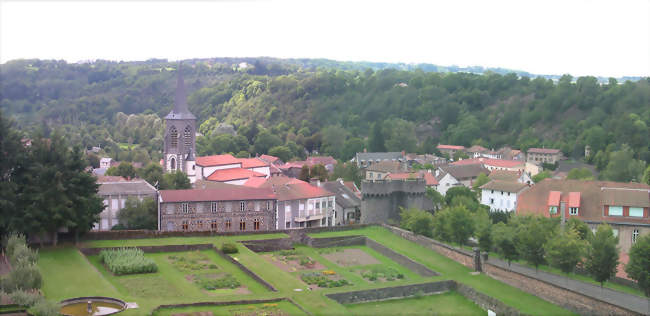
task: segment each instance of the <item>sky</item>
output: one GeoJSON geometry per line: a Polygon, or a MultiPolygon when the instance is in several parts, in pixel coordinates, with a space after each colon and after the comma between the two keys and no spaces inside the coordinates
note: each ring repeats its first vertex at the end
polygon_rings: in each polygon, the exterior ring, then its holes
{"type": "Polygon", "coordinates": [[[0,0],[0,63],[21,58],[62,59],[71,62],[100,59],[129,61],[156,58],[175,60],[193,58],[234,57],[323,58],[345,61],[428,63],[440,65],[499,67],[526,71],[536,74],[570,74],[574,76],[590,75],[607,77],[636,76],[650,76],[650,0],[622,0],[602,1],[580,0],[472,1],[468,0],[422,1],[400,0],[387,1],[335,0],[317,1],[313,0],[171,1],[18,1],[0,0]]]}

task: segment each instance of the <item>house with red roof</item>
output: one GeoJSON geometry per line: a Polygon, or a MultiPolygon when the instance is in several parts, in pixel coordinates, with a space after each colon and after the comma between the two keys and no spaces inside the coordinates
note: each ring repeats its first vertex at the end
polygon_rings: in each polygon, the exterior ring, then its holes
{"type": "Polygon", "coordinates": [[[300,172],[303,166],[306,165],[310,168],[315,165],[320,164],[324,166],[328,172],[332,172],[337,162],[333,157],[329,156],[312,156],[303,161],[298,161],[288,162],[283,165],[278,166],[284,175],[295,178],[299,177],[300,172]]]}
{"type": "Polygon", "coordinates": [[[491,171],[496,170],[502,170],[523,172],[525,169],[525,163],[522,161],[508,160],[500,159],[484,158],[475,158],[459,160],[450,164],[458,166],[465,165],[478,164],[482,165],[486,168],[491,171]]]}
{"type": "Polygon", "coordinates": [[[446,154],[445,153],[449,155],[449,157],[453,157],[454,154],[459,151],[465,151],[465,146],[449,145],[440,144],[436,147],[442,154],[446,154]]]}
{"type": "Polygon", "coordinates": [[[173,190],[161,190],[159,196],[158,216],[159,220],[159,231],[179,231],[183,232],[202,231],[227,232],[268,231],[277,229],[276,224],[277,215],[276,210],[277,197],[271,188],[254,188],[220,183],[220,184],[203,189],[173,190]]]}
{"type": "Polygon", "coordinates": [[[638,183],[624,183],[605,181],[591,181],[546,179],[536,184],[519,195],[516,210],[517,214],[526,215],[538,215],[548,217],[563,217],[567,219],[572,217],[577,218],[588,224],[594,232],[596,227],[603,222],[609,224],[619,238],[619,244],[621,251],[627,253],[640,235],[650,233],[650,186],[638,183]]]}
{"type": "Polygon", "coordinates": [[[272,190],[277,197],[278,213],[277,221],[279,229],[287,229],[311,227],[334,226],[337,222],[337,215],[335,211],[336,194],[329,191],[318,185],[313,185],[303,181],[287,177],[270,177],[260,188],[268,188],[272,190]]]}
{"type": "Polygon", "coordinates": [[[196,175],[192,182],[193,183],[197,180],[203,180],[214,181],[238,185],[242,185],[251,178],[258,177],[268,178],[272,173],[271,164],[262,159],[256,157],[252,158],[237,158],[229,154],[224,154],[220,155],[216,155],[200,157],[196,157],[196,175]]]}

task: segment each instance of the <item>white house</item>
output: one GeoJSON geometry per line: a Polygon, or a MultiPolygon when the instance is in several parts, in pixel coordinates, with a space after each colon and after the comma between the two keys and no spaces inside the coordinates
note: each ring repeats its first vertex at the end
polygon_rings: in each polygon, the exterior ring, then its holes
{"type": "Polygon", "coordinates": [[[528,185],[524,183],[497,180],[493,180],[480,187],[482,191],[481,198],[481,204],[489,206],[491,211],[503,211],[510,212],[516,210],[517,204],[517,196],[528,188],[528,185]]]}

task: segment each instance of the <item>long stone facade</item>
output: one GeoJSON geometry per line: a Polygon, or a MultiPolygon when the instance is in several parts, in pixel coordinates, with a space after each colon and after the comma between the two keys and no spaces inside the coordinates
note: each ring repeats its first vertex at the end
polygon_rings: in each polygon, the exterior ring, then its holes
{"type": "Polygon", "coordinates": [[[276,200],[267,200],[223,201],[185,202],[160,202],[160,231],[183,231],[187,232],[200,231],[233,232],[267,231],[276,229],[276,200]]]}

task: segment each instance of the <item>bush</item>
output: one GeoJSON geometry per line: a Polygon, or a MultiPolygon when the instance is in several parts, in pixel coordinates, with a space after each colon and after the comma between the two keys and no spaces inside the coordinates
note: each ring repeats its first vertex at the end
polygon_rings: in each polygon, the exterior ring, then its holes
{"type": "Polygon", "coordinates": [[[221,251],[226,254],[233,254],[238,253],[238,249],[236,245],[233,243],[224,243],[223,245],[222,243],[221,251]]]}
{"type": "Polygon", "coordinates": [[[23,290],[18,290],[9,294],[11,301],[15,304],[22,306],[31,306],[35,304],[43,298],[37,293],[28,292],[23,290]]]}
{"type": "Polygon", "coordinates": [[[8,257],[12,267],[31,264],[35,264],[38,259],[38,251],[28,248],[26,244],[15,244],[12,250],[12,255],[8,257]]]}
{"type": "Polygon", "coordinates": [[[322,273],[316,272],[309,272],[301,274],[301,279],[306,283],[311,285],[315,284],[322,288],[328,288],[344,286],[351,284],[347,280],[343,279],[337,280],[331,280],[322,273]]]}
{"type": "Polygon", "coordinates": [[[13,257],[14,251],[15,248],[20,245],[26,245],[26,238],[24,234],[10,233],[6,238],[4,242],[4,245],[6,250],[6,254],[9,258],[13,257]]]}
{"type": "Polygon", "coordinates": [[[2,289],[7,292],[11,293],[17,290],[24,290],[39,289],[42,285],[42,278],[40,273],[35,264],[16,265],[9,274],[2,281],[2,289]]]}
{"type": "Polygon", "coordinates": [[[46,299],[40,299],[32,308],[28,309],[30,314],[36,316],[56,316],[60,315],[60,311],[61,307],[57,302],[45,300],[46,299]]]}
{"type": "Polygon", "coordinates": [[[144,253],[141,249],[135,248],[119,248],[121,249],[109,250],[102,250],[99,255],[100,261],[105,264],[110,271],[117,275],[144,273],[152,273],[157,271],[157,266],[153,260],[144,257],[144,253]]]}

